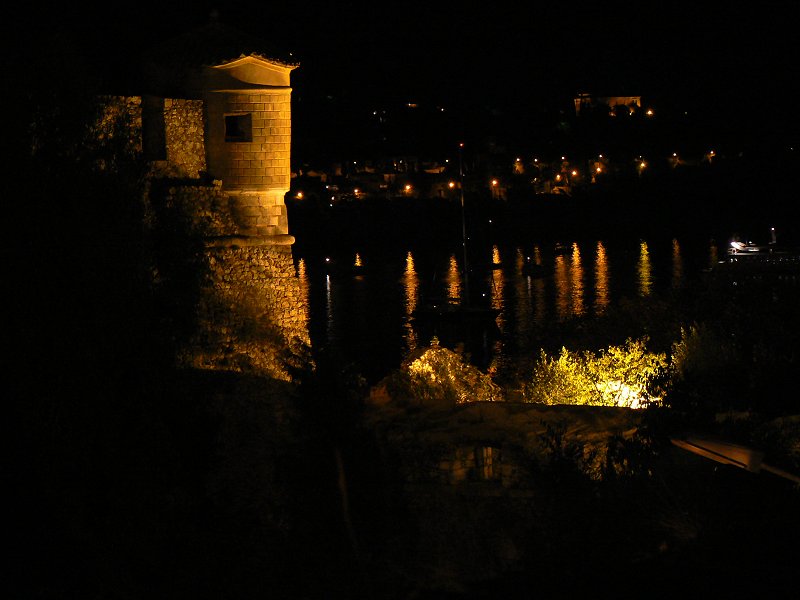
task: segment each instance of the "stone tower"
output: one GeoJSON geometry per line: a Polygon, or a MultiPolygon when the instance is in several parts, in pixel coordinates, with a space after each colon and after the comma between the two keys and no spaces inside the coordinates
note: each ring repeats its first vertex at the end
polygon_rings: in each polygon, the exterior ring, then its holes
{"type": "Polygon", "coordinates": [[[142,97],[143,148],[153,165],[153,205],[182,222],[194,238],[202,240],[203,257],[193,257],[201,280],[192,308],[196,329],[180,355],[180,362],[193,367],[254,372],[289,380],[287,356],[308,343],[306,305],[295,273],[284,196],[290,188],[291,114],[290,73],[297,65],[263,55],[264,42],[215,22],[149,51],[145,63],[145,83],[148,93],[142,97]]]}

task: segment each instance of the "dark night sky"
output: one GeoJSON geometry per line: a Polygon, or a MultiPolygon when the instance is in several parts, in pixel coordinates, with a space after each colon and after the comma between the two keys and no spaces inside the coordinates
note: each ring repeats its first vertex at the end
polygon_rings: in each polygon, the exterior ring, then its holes
{"type": "Polygon", "coordinates": [[[729,116],[755,119],[792,120],[786,127],[793,137],[798,133],[794,107],[799,92],[796,61],[800,5],[796,0],[748,2],[648,1],[574,2],[474,2],[468,1],[338,2],[316,7],[309,3],[244,0],[225,2],[218,0],[163,2],[144,0],[103,10],[73,6],[23,12],[15,21],[34,34],[29,40],[52,50],[52,33],[59,30],[91,67],[129,58],[139,49],[205,23],[214,9],[222,22],[273,42],[276,56],[291,54],[302,66],[292,75],[296,98],[332,97],[362,102],[429,102],[446,105],[477,98],[488,104],[522,106],[571,98],[576,91],[584,90],[603,95],[640,95],[655,102],[717,106],[729,116]]]}
{"type": "Polygon", "coordinates": [[[213,9],[218,10],[222,21],[275,42],[276,54],[292,50],[309,74],[349,85],[377,86],[397,91],[416,91],[417,86],[471,85],[476,79],[475,66],[494,71],[480,78],[505,91],[502,77],[525,73],[531,87],[546,89],[545,82],[572,87],[605,83],[653,86],[690,84],[701,87],[730,86],[739,90],[764,85],[788,84],[794,77],[791,50],[797,47],[800,4],[794,0],[714,3],[679,0],[667,2],[493,2],[442,2],[411,0],[403,2],[336,2],[313,8],[310,3],[237,1],[163,2],[146,1],[121,4],[103,12],[75,5],[38,11],[32,18],[47,18],[70,31],[92,52],[117,53],[205,22],[213,9]]]}

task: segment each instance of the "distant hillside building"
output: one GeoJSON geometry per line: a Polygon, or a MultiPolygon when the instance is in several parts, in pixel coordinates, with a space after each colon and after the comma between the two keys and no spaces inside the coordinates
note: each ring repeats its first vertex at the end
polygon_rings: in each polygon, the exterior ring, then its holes
{"type": "Polygon", "coordinates": [[[581,112],[591,111],[595,111],[600,107],[605,107],[609,112],[613,112],[617,107],[624,107],[630,110],[637,110],[641,108],[641,96],[613,96],[597,97],[587,93],[578,93],[574,100],[576,115],[580,116],[581,112]]]}

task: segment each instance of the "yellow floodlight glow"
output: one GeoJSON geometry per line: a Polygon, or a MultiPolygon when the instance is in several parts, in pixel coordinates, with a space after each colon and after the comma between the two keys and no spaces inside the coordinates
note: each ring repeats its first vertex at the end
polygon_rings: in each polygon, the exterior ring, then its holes
{"type": "Polygon", "coordinates": [[[577,176],[578,174],[577,170],[573,170],[571,173],[572,176],[577,176]]]}
{"type": "Polygon", "coordinates": [[[493,186],[497,186],[498,184],[498,180],[494,179],[491,181],[491,185],[493,186]]]}
{"type": "Polygon", "coordinates": [[[455,187],[455,182],[451,181],[448,183],[448,187],[452,189],[453,188],[455,187]]]}
{"type": "Polygon", "coordinates": [[[298,191],[295,197],[298,199],[302,199],[303,197],[303,193],[302,191],[298,191]]]}

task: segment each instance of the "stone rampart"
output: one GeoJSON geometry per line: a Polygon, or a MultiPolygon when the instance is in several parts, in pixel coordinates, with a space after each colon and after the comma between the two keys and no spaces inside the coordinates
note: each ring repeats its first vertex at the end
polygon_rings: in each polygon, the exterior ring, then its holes
{"type": "MultiPolygon", "coordinates": [[[[298,365],[308,346],[307,302],[295,271],[283,194],[288,190],[290,122],[288,93],[233,95],[229,109],[257,111],[253,124],[253,140],[231,154],[230,186],[218,178],[209,184],[206,172],[206,108],[202,100],[163,99],[163,139],[166,146],[166,159],[153,163],[149,201],[155,221],[151,225],[162,234],[185,242],[171,245],[186,256],[161,257],[176,264],[182,263],[195,270],[200,286],[183,310],[194,317],[194,332],[189,334],[177,358],[180,364],[197,368],[235,370],[290,380],[292,367],[298,365]],[[261,172],[254,180],[251,171],[261,172]]],[[[127,155],[142,155],[142,99],[138,97],[105,97],[96,129],[97,140],[119,144],[127,155]]]]}
{"type": "Polygon", "coordinates": [[[261,245],[248,247],[230,246],[208,248],[205,255],[208,276],[197,307],[197,333],[187,346],[181,358],[185,364],[198,368],[222,369],[263,374],[277,379],[292,380],[291,368],[299,366],[309,343],[306,306],[295,270],[290,246],[261,245]]]}
{"type": "Polygon", "coordinates": [[[290,236],[257,237],[243,235],[232,209],[232,198],[218,186],[179,185],[168,188],[164,204],[165,211],[190,237],[204,241],[205,248],[198,267],[205,274],[195,310],[196,331],[181,353],[180,362],[198,368],[224,369],[259,373],[286,380],[291,379],[290,368],[304,352],[309,342],[307,316],[307,300],[303,295],[292,257],[290,236]]]}
{"type": "Polygon", "coordinates": [[[198,178],[206,169],[204,126],[204,109],[202,100],[172,99],[166,98],[164,102],[164,116],[166,155],[168,163],[175,168],[177,176],[191,178],[198,178]]]}

